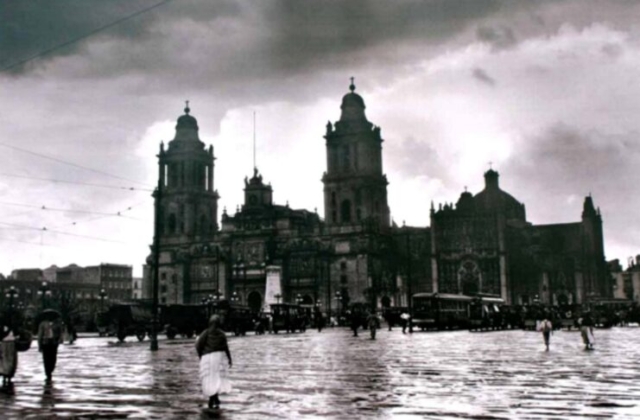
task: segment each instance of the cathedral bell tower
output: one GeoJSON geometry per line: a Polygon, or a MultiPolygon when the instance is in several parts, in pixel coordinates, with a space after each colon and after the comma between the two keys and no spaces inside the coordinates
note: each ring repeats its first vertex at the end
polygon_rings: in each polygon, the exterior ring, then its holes
{"type": "Polygon", "coordinates": [[[389,226],[389,209],[387,201],[387,188],[388,182],[382,168],[382,141],[380,129],[368,121],[365,114],[365,105],[361,96],[355,93],[355,86],[352,78],[349,92],[342,99],[340,120],[333,125],[328,121],[326,129],[327,171],[323,174],[324,194],[325,222],[327,226],[357,225],[366,222],[372,222],[383,229],[389,226]]]}
{"type": "Polygon", "coordinates": [[[204,143],[199,139],[197,120],[189,113],[188,100],[184,115],[178,117],[175,138],[169,142],[167,151],[161,143],[159,156],[159,173],[162,195],[159,212],[161,223],[160,237],[165,241],[173,243],[188,243],[209,238],[217,231],[217,209],[218,193],[214,189],[214,161],[213,146],[206,148],[204,143]]]}

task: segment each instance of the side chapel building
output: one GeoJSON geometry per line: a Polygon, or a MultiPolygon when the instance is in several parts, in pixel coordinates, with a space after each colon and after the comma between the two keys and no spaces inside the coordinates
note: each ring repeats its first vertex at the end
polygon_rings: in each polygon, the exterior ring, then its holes
{"type": "MultiPolygon", "coordinates": [[[[161,303],[200,303],[212,296],[237,299],[257,310],[264,305],[267,272],[274,268],[281,273],[281,294],[276,297],[283,302],[299,302],[316,305],[329,312],[344,309],[351,302],[366,302],[379,306],[406,306],[408,297],[418,292],[500,295],[509,304],[527,304],[537,300],[548,304],[581,303],[593,296],[610,296],[612,288],[606,274],[601,215],[590,196],[585,198],[580,220],[574,223],[534,225],[526,220],[525,206],[499,187],[499,173],[491,169],[484,174],[485,188],[475,195],[464,191],[456,203],[430,208],[431,223],[428,228],[391,225],[387,194],[388,181],[383,171],[381,130],[366,119],[364,99],[356,93],[352,82],[349,92],[342,99],[340,120],[326,125],[327,168],[323,175],[324,219],[314,212],[273,203],[273,188],[255,168],[251,178],[244,179],[244,204],[232,215],[224,211],[218,226],[218,194],[214,187],[214,152],[200,140],[198,123],[187,108],[177,121],[175,138],[166,147],[161,143],[158,156],[160,197],[157,201],[159,220],[159,298],[161,303]]],[[[145,271],[144,297],[151,297],[152,260],[150,256],[145,271]]]]}

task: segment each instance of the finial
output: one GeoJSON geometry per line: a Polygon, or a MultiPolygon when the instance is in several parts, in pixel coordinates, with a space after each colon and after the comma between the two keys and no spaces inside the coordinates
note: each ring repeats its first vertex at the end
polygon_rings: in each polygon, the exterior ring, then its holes
{"type": "Polygon", "coordinates": [[[490,167],[490,170],[492,170],[492,163],[494,162],[491,161],[489,162],[488,163],[490,167]]]}
{"type": "Polygon", "coordinates": [[[464,191],[467,192],[467,186],[464,186],[464,191]]]}
{"type": "Polygon", "coordinates": [[[354,77],[351,77],[350,80],[351,80],[351,84],[350,84],[349,88],[352,93],[354,92],[356,87],[354,83],[354,77]]]}
{"type": "Polygon", "coordinates": [[[184,110],[186,114],[189,114],[190,110],[189,105],[189,100],[187,100],[185,101],[186,105],[184,110]]]}

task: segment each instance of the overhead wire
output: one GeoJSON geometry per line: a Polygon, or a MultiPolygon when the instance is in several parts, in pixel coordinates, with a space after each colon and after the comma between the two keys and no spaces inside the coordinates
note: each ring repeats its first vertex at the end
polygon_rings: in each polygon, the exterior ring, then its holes
{"type": "Polygon", "coordinates": [[[102,171],[87,167],[60,159],[35,152],[28,150],[4,143],[0,142],[0,146],[19,151],[25,153],[33,155],[41,158],[51,160],[63,164],[85,170],[103,175],[117,179],[123,180],[150,187],[150,184],[143,183],[123,177],[102,171]]]}
{"type": "Polygon", "coordinates": [[[114,213],[101,212],[86,210],[67,209],[61,208],[51,207],[43,205],[36,205],[19,203],[15,203],[0,201],[0,205],[14,206],[32,208],[47,211],[65,212],[72,213],[78,213],[95,215],[106,216],[115,216],[129,218],[135,220],[142,220],[137,218],[132,217],[122,214],[124,211],[131,210],[131,206],[125,210],[114,213]]]}
{"type": "Polygon", "coordinates": [[[0,173],[0,176],[10,177],[24,179],[43,181],[47,182],[67,184],[87,186],[120,190],[135,191],[153,192],[152,189],[139,188],[135,187],[115,186],[111,185],[90,183],[74,181],[60,180],[48,178],[33,177],[31,176],[0,173]]]}
{"type": "Polygon", "coordinates": [[[163,0],[151,6],[128,15],[95,29],[82,35],[45,50],[41,51],[26,58],[13,63],[1,68],[0,71],[4,72],[27,63],[37,58],[42,57],[55,51],[73,44],[80,41],[88,38],[98,33],[132,19],[170,2],[174,0],[163,0]]]}
{"type": "Polygon", "coordinates": [[[77,234],[50,229],[46,227],[38,227],[19,225],[4,222],[0,222],[1,225],[9,226],[13,227],[52,233],[82,238],[95,240],[105,242],[113,243],[126,244],[126,242],[97,237],[77,234]]]}

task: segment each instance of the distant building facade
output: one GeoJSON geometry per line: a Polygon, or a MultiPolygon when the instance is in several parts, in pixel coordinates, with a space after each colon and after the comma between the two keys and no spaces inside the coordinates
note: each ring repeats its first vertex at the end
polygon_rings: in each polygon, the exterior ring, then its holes
{"type": "Polygon", "coordinates": [[[626,269],[623,268],[618,259],[609,261],[609,270],[613,283],[613,298],[631,300],[637,303],[640,303],[640,255],[637,255],[635,258],[631,257],[628,260],[628,265],[626,269]]]}
{"type": "MultiPolygon", "coordinates": [[[[206,148],[199,138],[197,122],[188,109],[177,121],[175,138],[169,142],[167,150],[161,143],[159,155],[159,176],[161,191],[156,191],[159,220],[159,298],[161,303],[199,303],[213,296],[235,297],[257,310],[263,306],[266,290],[266,278],[269,267],[277,267],[281,273],[282,301],[317,305],[325,311],[344,310],[352,302],[367,302],[373,306],[406,306],[410,295],[420,292],[496,295],[513,304],[527,304],[537,301],[551,304],[582,303],[592,296],[609,296],[613,291],[604,256],[601,214],[590,197],[585,197],[581,219],[572,224],[534,225],[526,220],[525,206],[499,187],[499,174],[492,169],[485,173],[485,189],[475,195],[465,191],[455,205],[432,206],[430,227],[399,227],[391,223],[387,197],[387,179],[383,171],[381,130],[366,119],[364,101],[352,84],[341,105],[341,117],[335,124],[327,123],[325,136],[327,168],[323,176],[324,219],[314,212],[273,203],[273,186],[265,183],[257,168],[244,182],[244,203],[232,216],[224,210],[218,227],[218,195],[214,187],[214,147],[206,148]]],[[[153,248],[144,270],[143,298],[152,298],[153,248]]]]}
{"type": "Polygon", "coordinates": [[[93,284],[99,286],[100,290],[104,290],[110,300],[117,301],[126,301],[133,298],[133,271],[132,266],[126,265],[107,263],[103,263],[96,266],[89,266],[84,269],[86,283],[93,284]]]}

